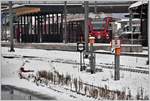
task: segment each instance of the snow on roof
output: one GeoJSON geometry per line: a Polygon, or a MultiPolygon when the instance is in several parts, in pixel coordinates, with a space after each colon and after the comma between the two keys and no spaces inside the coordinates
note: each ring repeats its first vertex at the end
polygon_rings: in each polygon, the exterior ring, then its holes
{"type": "Polygon", "coordinates": [[[148,3],[148,0],[142,0],[140,1],[139,1],[135,3],[131,4],[131,7],[130,5],[129,9],[140,6],[140,5],[148,3]]]}
{"type": "MultiPolygon", "coordinates": [[[[129,22],[129,19],[122,19],[118,21],[119,23],[124,22],[129,22]]],[[[139,22],[141,20],[137,18],[136,18],[131,20],[134,22],[139,22]]]]}
{"type": "MultiPolygon", "coordinates": [[[[23,5],[15,4],[11,7],[13,8],[17,8],[25,6],[23,5]]],[[[3,9],[2,10],[2,11],[7,10],[10,8],[8,7],[3,9]]]]}

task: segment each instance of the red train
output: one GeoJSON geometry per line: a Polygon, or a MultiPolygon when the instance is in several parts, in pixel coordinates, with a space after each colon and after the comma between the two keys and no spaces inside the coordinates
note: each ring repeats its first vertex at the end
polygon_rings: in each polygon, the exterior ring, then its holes
{"type": "MultiPolygon", "coordinates": [[[[94,41],[98,42],[107,43],[111,41],[112,37],[112,24],[111,26],[112,21],[112,17],[104,17],[106,18],[101,19],[103,18],[98,18],[92,19],[90,18],[88,22],[89,34],[90,35],[95,37],[97,39],[94,41]]],[[[79,41],[81,36],[83,37],[84,35],[84,19],[80,19],[82,18],[78,19],[75,19],[69,20],[67,24],[68,26],[67,25],[68,31],[67,29],[68,33],[68,41],[70,42],[74,42],[79,41]]]]}
{"type": "MultiPolygon", "coordinates": [[[[32,28],[26,24],[18,25],[20,26],[18,30],[16,26],[16,36],[19,43],[21,38],[21,42],[40,42],[40,36],[43,43],[44,42],[63,42],[63,37],[64,23],[58,21],[58,22],[49,23],[39,22],[39,24],[36,23],[36,25],[32,23],[32,28]]],[[[112,21],[112,17],[107,17],[103,18],[99,18],[91,19],[90,17],[87,24],[89,29],[89,33],[88,34],[95,37],[96,38],[95,42],[108,43],[111,41],[112,37],[112,24],[111,26],[112,21]]],[[[70,43],[75,43],[81,40],[81,36],[82,37],[84,41],[84,18],[79,18],[75,19],[71,19],[67,21],[67,33],[66,38],[67,36],[67,42],[70,43]]]]}

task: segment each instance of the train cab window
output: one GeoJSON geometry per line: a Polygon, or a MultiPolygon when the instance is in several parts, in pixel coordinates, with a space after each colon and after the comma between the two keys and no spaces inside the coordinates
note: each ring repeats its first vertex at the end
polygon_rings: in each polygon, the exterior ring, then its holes
{"type": "Polygon", "coordinates": [[[99,22],[92,22],[93,30],[103,30],[105,25],[105,22],[103,21],[99,22]]]}

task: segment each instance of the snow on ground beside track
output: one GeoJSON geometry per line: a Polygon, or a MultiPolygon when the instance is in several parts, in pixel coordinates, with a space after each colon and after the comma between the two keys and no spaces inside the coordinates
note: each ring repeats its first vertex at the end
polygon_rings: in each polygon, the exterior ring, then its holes
{"type": "MultiPolygon", "coordinates": [[[[141,51],[143,52],[122,52],[120,53],[132,54],[143,54],[147,55],[148,53],[148,51],[146,50],[141,51]]],[[[97,50],[94,52],[104,52],[111,53],[111,51],[101,50],[97,50]]]]}
{"type": "MultiPolygon", "coordinates": [[[[104,72],[100,72],[91,75],[90,73],[83,72],[79,72],[79,66],[77,65],[68,64],[60,63],[51,63],[47,61],[34,60],[30,59],[18,58],[10,59],[2,58],[2,83],[6,83],[13,84],[19,86],[23,86],[26,84],[25,81],[21,80],[17,77],[17,71],[21,65],[22,65],[25,60],[29,60],[28,61],[25,66],[27,68],[32,69],[36,71],[41,70],[51,70],[54,66],[55,68],[55,69],[61,73],[67,74],[67,73],[73,76],[74,77],[80,78],[86,83],[93,84],[97,86],[101,86],[110,85],[108,86],[110,89],[117,90],[115,89],[121,90],[130,88],[133,95],[135,95],[138,89],[142,86],[146,95],[148,93],[149,83],[149,79],[148,75],[122,71],[121,70],[120,74],[122,78],[118,81],[114,81],[112,77],[111,79],[111,74],[113,74],[114,70],[103,69],[104,72]]],[[[36,49],[20,49],[16,48],[14,52],[8,52],[9,48],[3,47],[2,48],[2,56],[4,55],[13,56],[11,55],[24,56],[33,56],[47,58],[49,59],[49,61],[56,59],[61,59],[69,61],[74,61],[79,62],[79,53],[77,52],[56,51],[51,51],[36,49]]],[[[121,65],[125,65],[130,67],[131,65],[131,68],[138,66],[148,67],[146,64],[147,58],[138,57],[122,56],[120,58],[121,65]]],[[[107,63],[112,64],[114,59],[114,55],[98,54],[96,56],[96,63],[98,64],[103,63],[107,63]]],[[[27,87],[31,85],[30,84],[25,86],[27,87]]],[[[30,89],[32,89],[32,84],[30,89]]]]}
{"type": "Polygon", "coordinates": [[[113,76],[114,71],[113,70],[103,69],[103,72],[99,72],[95,74],[90,75],[92,74],[85,72],[81,72],[78,70],[79,66],[72,65],[68,64],[59,63],[55,63],[55,66],[57,70],[61,73],[71,74],[73,77],[77,77],[78,79],[80,78],[84,82],[92,85],[104,87],[106,85],[108,85],[109,89],[114,90],[118,90],[123,91],[124,89],[128,90],[129,87],[131,89],[131,93],[135,96],[137,93],[137,89],[141,88],[139,87],[144,87],[144,90],[147,95],[148,93],[148,89],[146,88],[150,87],[147,85],[149,85],[149,81],[148,81],[149,76],[145,74],[134,73],[122,71],[120,73],[121,79],[118,81],[114,81],[112,77],[111,79],[111,73],[113,76]],[[66,67],[70,67],[71,68],[66,68],[66,67]]]}
{"type": "MultiPolygon", "coordinates": [[[[17,49],[16,47],[15,51],[16,51],[15,53],[11,52],[13,53],[8,52],[8,49],[10,49],[6,47],[2,47],[2,54],[6,55],[9,54],[14,55],[25,56],[29,56],[44,57],[52,59],[50,60],[56,59],[60,59],[71,60],[75,61],[80,62],[79,57],[79,52],[75,52],[61,51],[50,51],[38,49],[17,49]]],[[[148,65],[146,65],[147,57],[140,57],[124,56],[120,56],[120,64],[123,65],[129,66],[130,68],[133,67],[140,66],[144,67],[148,67],[148,65]]],[[[114,62],[114,57],[113,55],[105,54],[96,54],[96,64],[102,63],[113,64],[114,62]]]]}
{"type": "MultiPolygon", "coordinates": [[[[75,97],[77,98],[70,97],[70,95],[74,95],[70,92],[68,92],[63,89],[60,90],[60,89],[60,87],[54,86],[56,90],[57,89],[61,91],[62,93],[57,92],[47,88],[47,87],[36,86],[36,84],[30,81],[30,82],[26,80],[22,79],[19,79],[18,73],[17,75],[19,69],[22,64],[23,64],[24,60],[23,60],[20,58],[16,58],[10,59],[6,58],[2,58],[2,67],[1,71],[2,69],[1,75],[2,73],[1,83],[5,85],[9,85],[16,86],[20,88],[29,89],[33,91],[40,92],[38,93],[49,95],[52,97],[56,98],[57,101],[77,101],[81,100],[85,101],[89,101],[93,100],[91,98],[87,98],[80,95],[75,94],[75,97]]],[[[27,60],[29,61],[24,65],[25,69],[31,69],[35,70],[35,72],[39,70],[50,70],[52,68],[48,63],[48,62],[31,60],[27,60]]]]}
{"type": "MultiPolygon", "coordinates": [[[[133,68],[138,66],[147,67],[148,69],[148,65],[146,65],[147,58],[145,57],[139,57],[125,56],[120,56],[120,65],[125,65],[127,69],[127,67],[133,68]]],[[[114,56],[112,55],[106,54],[108,55],[104,54],[97,54],[96,57],[96,62],[97,64],[101,63],[105,64],[103,63],[110,64],[114,64],[114,56]]]]}

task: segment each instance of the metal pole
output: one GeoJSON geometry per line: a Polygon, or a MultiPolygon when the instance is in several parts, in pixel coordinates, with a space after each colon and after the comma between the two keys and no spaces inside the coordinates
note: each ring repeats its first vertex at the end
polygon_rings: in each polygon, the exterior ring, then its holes
{"type": "Polygon", "coordinates": [[[49,36],[51,31],[49,30],[51,30],[50,27],[50,14],[48,14],[48,34],[49,36]]]}
{"type": "Polygon", "coordinates": [[[22,20],[22,16],[20,16],[20,34],[21,38],[20,36],[21,40],[20,42],[23,42],[23,36],[22,38],[23,34],[23,29],[22,20]]]}
{"type": "Polygon", "coordinates": [[[85,18],[84,23],[84,38],[85,44],[85,48],[84,55],[85,53],[85,58],[88,58],[88,53],[89,49],[88,42],[88,34],[89,36],[88,32],[89,34],[88,27],[88,23],[87,25],[88,21],[88,4],[89,2],[88,1],[84,1],[84,14],[85,12],[84,16],[84,20],[85,18]]]}
{"type": "Polygon", "coordinates": [[[4,14],[2,12],[0,16],[1,18],[1,29],[0,27],[1,32],[1,36],[0,37],[2,40],[5,39],[4,36],[4,25],[3,20],[6,21],[4,19],[6,18],[2,16],[4,16],[4,14]]]}
{"type": "Polygon", "coordinates": [[[148,1],[148,57],[149,55],[148,59],[148,63],[150,63],[150,1],[148,1]]]}
{"type": "Polygon", "coordinates": [[[24,42],[26,43],[27,42],[26,33],[26,16],[24,14],[23,19],[24,28],[23,26],[24,30],[24,42]]]}
{"type": "Polygon", "coordinates": [[[64,28],[63,41],[65,43],[67,43],[67,1],[65,1],[64,4],[64,28]]]}
{"type": "Polygon", "coordinates": [[[83,70],[82,65],[82,52],[80,52],[80,71],[82,71],[83,70]]]}
{"type": "Polygon", "coordinates": [[[34,30],[34,36],[33,34],[34,38],[34,41],[32,42],[36,42],[37,29],[37,19],[35,14],[34,16],[34,20],[35,20],[34,24],[35,24],[34,28],[35,32],[34,30]]]}
{"type": "Polygon", "coordinates": [[[37,34],[38,32],[37,36],[38,40],[37,38],[37,42],[40,42],[40,16],[38,14],[37,19],[37,34]]]}
{"type": "Polygon", "coordinates": [[[120,56],[116,54],[116,48],[115,51],[115,71],[114,75],[115,73],[114,80],[119,80],[120,78],[120,68],[119,70],[120,62],[120,56]]]}
{"type": "Polygon", "coordinates": [[[129,11],[130,15],[129,22],[129,26],[131,34],[131,44],[133,44],[133,32],[132,23],[133,13],[131,9],[129,11]]]}
{"type": "Polygon", "coordinates": [[[7,23],[6,25],[7,21],[6,20],[8,19],[6,13],[5,15],[5,19],[4,17],[5,21],[5,31],[4,35],[5,33],[4,39],[8,40],[7,39],[7,23]]]}
{"type": "Polygon", "coordinates": [[[43,25],[42,18],[42,14],[40,17],[40,25],[41,23],[40,28],[40,43],[42,43],[42,38],[43,28],[42,23],[43,25]]]}
{"type": "Polygon", "coordinates": [[[95,56],[93,46],[92,42],[90,45],[90,62],[91,74],[95,73],[95,56]]]}
{"type": "Polygon", "coordinates": [[[19,20],[19,16],[17,22],[18,23],[17,27],[17,31],[16,34],[17,32],[16,36],[17,42],[20,42],[20,29],[19,20]]]}
{"type": "Polygon", "coordinates": [[[14,52],[15,51],[14,48],[14,44],[13,37],[14,39],[13,26],[13,16],[12,11],[13,13],[12,6],[12,1],[9,1],[9,19],[10,33],[11,37],[10,38],[10,52],[14,52]]]}
{"type": "Polygon", "coordinates": [[[97,14],[97,1],[95,1],[94,13],[97,14]]]}
{"type": "Polygon", "coordinates": [[[89,13],[88,8],[88,4],[89,2],[88,1],[84,1],[84,14],[85,12],[84,17],[85,21],[84,24],[85,34],[84,32],[85,44],[85,52],[87,53],[89,51],[88,42],[88,32],[89,34],[88,28],[88,24],[87,26],[88,20],[88,11],[89,13]]]}

